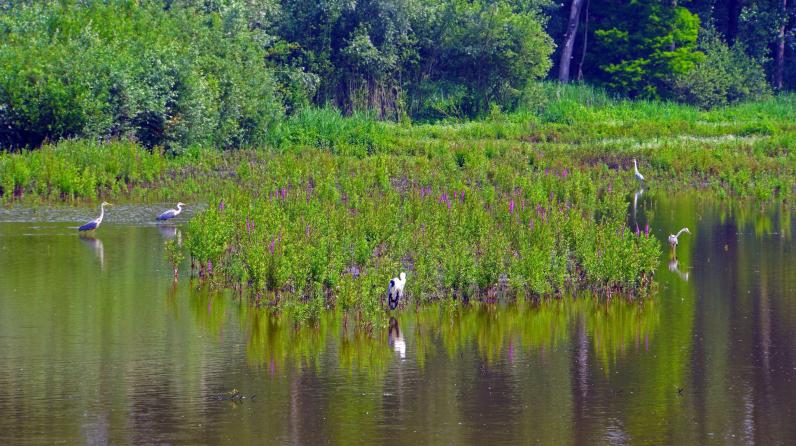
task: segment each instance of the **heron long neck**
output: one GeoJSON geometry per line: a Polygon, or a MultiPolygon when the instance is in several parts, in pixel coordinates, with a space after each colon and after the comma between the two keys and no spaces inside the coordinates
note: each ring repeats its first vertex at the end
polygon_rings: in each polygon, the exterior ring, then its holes
{"type": "Polygon", "coordinates": [[[634,169],[637,174],[639,172],[637,167],[637,163],[635,159],[634,160],[634,169]]]}
{"type": "Polygon", "coordinates": [[[681,233],[688,230],[687,228],[683,228],[677,233],[676,237],[679,237],[681,233]]]}
{"type": "Polygon", "coordinates": [[[179,214],[182,210],[182,204],[178,204],[177,206],[177,210],[176,210],[175,214],[179,214]]]}
{"type": "Polygon", "coordinates": [[[104,216],[104,205],[105,204],[101,205],[101,213],[99,217],[98,218],[98,222],[101,222],[104,216]]]}

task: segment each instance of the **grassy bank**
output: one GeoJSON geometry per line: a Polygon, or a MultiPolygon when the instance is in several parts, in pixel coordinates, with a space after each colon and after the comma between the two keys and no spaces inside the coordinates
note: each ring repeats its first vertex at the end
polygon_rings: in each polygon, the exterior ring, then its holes
{"type": "Polygon", "coordinates": [[[409,302],[420,304],[448,298],[494,300],[504,297],[541,297],[585,289],[600,294],[646,295],[661,247],[640,228],[626,228],[627,197],[639,188],[632,174],[632,158],[637,158],[650,194],[699,189],[723,197],[791,202],[796,174],[796,102],[792,95],[708,112],[669,103],[619,101],[588,88],[545,85],[535,108],[506,116],[497,110],[486,120],[474,122],[388,123],[360,115],[345,117],[329,109],[306,109],[280,123],[270,134],[267,148],[231,151],[189,148],[180,156],[144,149],[131,142],[64,141],[28,152],[0,154],[0,191],[4,203],[111,200],[210,202],[209,208],[192,218],[187,230],[186,247],[203,279],[219,286],[243,290],[260,304],[291,313],[299,320],[316,319],[323,308],[333,307],[363,315],[363,321],[375,321],[389,278],[407,271],[409,302]]]}
{"type": "Polygon", "coordinates": [[[214,193],[253,175],[271,176],[270,172],[258,171],[258,166],[283,155],[309,156],[326,152],[344,158],[364,159],[373,156],[426,158],[459,168],[492,163],[494,159],[510,158],[533,169],[562,169],[587,173],[594,181],[628,189],[635,187],[627,170],[632,168],[632,158],[636,157],[651,189],[667,190],[706,189],[722,197],[790,200],[793,191],[796,168],[796,96],[784,95],[762,102],[709,111],[670,103],[616,100],[590,88],[544,84],[532,109],[508,115],[495,112],[487,120],[466,122],[396,123],[377,121],[361,114],[346,118],[330,109],[306,109],[284,120],[269,133],[267,148],[222,152],[194,147],[177,157],[158,150],[147,151],[129,142],[96,143],[83,140],[65,141],[28,152],[0,154],[0,195],[5,203],[16,200],[43,201],[95,200],[100,198],[142,200],[182,198],[206,200],[214,193]]]}
{"type": "Polygon", "coordinates": [[[228,189],[190,222],[185,246],[198,264],[200,275],[220,285],[246,289],[258,302],[276,307],[300,303],[312,318],[321,308],[333,306],[376,314],[389,279],[404,270],[411,276],[407,291],[418,304],[445,298],[495,300],[501,295],[531,297],[559,294],[568,289],[590,288],[605,295],[620,292],[630,295],[644,294],[660,253],[659,244],[642,230],[638,234],[625,228],[626,204],[623,192],[595,184],[587,173],[564,169],[538,169],[510,152],[477,162],[456,163],[456,158],[404,156],[380,154],[364,158],[335,156],[325,152],[275,156],[256,168],[271,175],[253,175],[228,189]]]}

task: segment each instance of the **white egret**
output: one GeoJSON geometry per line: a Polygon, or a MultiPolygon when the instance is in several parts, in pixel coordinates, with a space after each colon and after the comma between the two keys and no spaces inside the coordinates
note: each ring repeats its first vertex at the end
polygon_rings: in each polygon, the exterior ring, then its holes
{"type": "Polygon", "coordinates": [[[406,281],[406,276],[405,272],[401,272],[398,278],[394,278],[390,281],[388,289],[388,304],[390,309],[394,310],[398,305],[400,297],[403,295],[403,291],[406,281]]]}
{"type": "Polygon", "coordinates": [[[168,220],[174,218],[180,214],[182,210],[182,207],[186,205],[181,202],[177,202],[177,209],[171,209],[164,212],[159,215],[156,219],[162,221],[168,220]]]}
{"type": "Polygon", "coordinates": [[[634,170],[635,176],[638,180],[642,182],[645,180],[644,176],[640,173],[637,166],[637,162],[635,158],[633,159],[634,165],[634,170]]]}
{"type": "Polygon", "coordinates": [[[688,234],[690,234],[689,228],[685,227],[684,226],[675,236],[674,234],[670,234],[668,238],[669,243],[672,248],[675,248],[678,244],[678,237],[684,232],[688,234]]]}
{"type": "Polygon", "coordinates": [[[89,231],[94,230],[98,228],[102,222],[104,215],[104,206],[109,206],[112,204],[105,202],[101,202],[101,212],[100,216],[96,219],[89,222],[84,225],[79,227],[79,231],[89,231]]]}

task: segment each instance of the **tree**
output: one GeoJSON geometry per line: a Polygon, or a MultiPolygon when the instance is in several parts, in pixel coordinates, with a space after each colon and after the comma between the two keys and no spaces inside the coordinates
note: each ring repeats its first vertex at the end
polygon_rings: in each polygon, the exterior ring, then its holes
{"type": "Polygon", "coordinates": [[[633,97],[658,98],[669,94],[671,79],[676,75],[690,71],[702,57],[696,46],[700,22],[699,17],[686,8],[655,0],[627,0],[620,2],[599,0],[599,4],[595,4],[593,17],[596,29],[595,33],[594,63],[598,68],[597,79],[611,88],[633,97]]]}
{"type": "Polygon", "coordinates": [[[585,0],[572,0],[570,10],[567,28],[564,36],[563,43],[559,65],[559,73],[558,78],[560,82],[567,83],[570,78],[570,69],[574,45],[580,19],[581,10],[585,0]]]}

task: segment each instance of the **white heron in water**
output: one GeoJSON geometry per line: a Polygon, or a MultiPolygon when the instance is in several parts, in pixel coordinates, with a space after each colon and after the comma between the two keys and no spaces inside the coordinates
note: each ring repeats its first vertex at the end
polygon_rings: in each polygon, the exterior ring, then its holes
{"type": "Polygon", "coordinates": [[[79,231],[89,231],[97,229],[101,224],[104,217],[104,206],[111,206],[111,204],[106,202],[101,202],[101,213],[99,217],[79,227],[79,231]]]}
{"type": "Polygon", "coordinates": [[[390,281],[388,289],[388,304],[390,309],[394,310],[398,305],[400,297],[404,294],[403,290],[406,282],[406,272],[401,272],[398,278],[394,278],[390,281]]]}
{"type": "Polygon", "coordinates": [[[633,159],[634,165],[634,172],[635,176],[638,180],[642,182],[645,180],[644,176],[640,173],[637,166],[637,162],[635,158],[633,159]]]}
{"type": "Polygon", "coordinates": [[[668,238],[669,243],[672,248],[675,248],[678,244],[678,237],[684,232],[688,234],[690,234],[689,228],[685,227],[684,226],[675,236],[674,234],[670,234],[668,238]]]}
{"type": "Polygon", "coordinates": [[[177,217],[182,211],[182,207],[186,205],[181,202],[177,202],[177,209],[171,209],[164,212],[159,215],[155,220],[163,221],[171,219],[177,217]]]}

